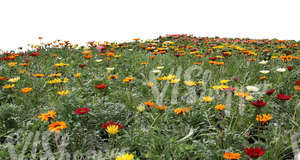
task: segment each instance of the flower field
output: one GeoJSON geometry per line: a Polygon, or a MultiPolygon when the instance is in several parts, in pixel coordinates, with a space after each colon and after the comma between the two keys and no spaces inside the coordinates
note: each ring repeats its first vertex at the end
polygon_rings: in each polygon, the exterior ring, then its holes
{"type": "Polygon", "coordinates": [[[61,40],[46,43],[40,36],[41,44],[32,45],[30,50],[20,49],[0,54],[0,159],[92,159],[141,160],[145,159],[156,160],[210,160],[237,159],[286,160],[296,158],[300,150],[300,113],[300,68],[300,42],[291,40],[203,37],[182,34],[161,36],[152,40],[141,40],[137,38],[129,42],[119,43],[101,42],[89,42],[84,46],[61,40]]]}

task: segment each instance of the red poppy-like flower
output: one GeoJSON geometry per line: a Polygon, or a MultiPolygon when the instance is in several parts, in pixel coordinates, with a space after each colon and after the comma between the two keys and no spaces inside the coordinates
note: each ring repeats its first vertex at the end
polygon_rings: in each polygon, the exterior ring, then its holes
{"type": "Polygon", "coordinates": [[[180,54],[175,54],[176,58],[177,57],[183,56],[180,54]]]}
{"type": "Polygon", "coordinates": [[[88,113],[90,110],[89,108],[79,108],[75,110],[75,114],[82,114],[80,115],[88,113]]]}
{"type": "Polygon", "coordinates": [[[29,55],[30,56],[39,56],[41,54],[38,52],[34,52],[29,55]]]}
{"type": "Polygon", "coordinates": [[[300,79],[298,79],[295,84],[296,85],[300,85],[300,79]]]}
{"type": "Polygon", "coordinates": [[[87,65],[79,65],[79,67],[83,68],[84,67],[87,65]]]}
{"type": "Polygon", "coordinates": [[[122,129],[123,127],[123,125],[119,122],[114,122],[111,120],[109,121],[108,121],[105,123],[101,125],[101,127],[106,129],[107,127],[111,125],[115,125],[118,126],[118,129],[122,129]]]}
{"type": "Polygon", "coordinates": [[[106,88],[108,86],[105,84],[102,84],[94,86],[98,89],[102,90],[106,88]]]}
{"type": "Polygon", "coordinates": [[[292,97],[288,95],[286,95],[282,93],[283,94],[277,94],[276,98],[277,96],[277,99],[284,101],[288,100],[292,97]]]}
{"type": "Polygon", "coordinates": [[[267,90],[264,92],[268,95],[272,95],[275,91],[274,89],[269,89],[271,90],[267,90]]]}
{"type": "Polygon", "coordinates": [[[290,71],[294,69],[294,68],[295,67],[289,66],[286,68],[290,71]]]}
{"type": "Polygon", "coordinates": [[[216,57],[210,57],[212,58],[208,58],[213,61],[217,59],[216,57]]]}
{"type": "Polygon", "coordinates": [[[249,148],[245,148],[245,150],[244,150],[247,155],[252,158],[256,158],[260,157],[264,155],[264,150],[265,149],[256,147],[254,148],[255,147],[251,147],[249,148]]]}
{"type": "Polygon", "coordinates": [[[262,100],[257,99],[257,101],[251,102],[251,104],[257,107],[262,107],[266,105],[267,103],[262,100]]]}

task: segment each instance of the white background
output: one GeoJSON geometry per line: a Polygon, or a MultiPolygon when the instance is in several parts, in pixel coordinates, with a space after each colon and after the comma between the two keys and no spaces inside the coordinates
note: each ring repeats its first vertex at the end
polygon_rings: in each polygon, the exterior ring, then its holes
{"type": "Polygon", "coordinates": [[[300,40],[300,0],[188,0],[122,0],[0,0],[0,49],[6,50],[28,45],[28,43],[37,45],[39,36],[44,37],[45,43],[56,39],[69,40],[72,42],[82,43],[94,40],[99,41],[130,41],[134,38],[150,39],[158,37],[160,35],[180,33],[191,34],[198,36],[209,36],[251,38],[264,38],[291,39],[300,40]]]}

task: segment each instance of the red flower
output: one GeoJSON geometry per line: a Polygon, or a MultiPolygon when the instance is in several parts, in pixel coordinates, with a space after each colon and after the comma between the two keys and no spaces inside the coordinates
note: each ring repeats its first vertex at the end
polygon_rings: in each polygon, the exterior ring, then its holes
{"type": "Polygon", "coordinates": [[[89,108],[79,108],[75,110],[75,114],[82,114],[80,115],[88,113],[90,110],[89,108]]]}
{"type": "Polygon", "coordinates": [[[267,90],[264,92],[268,95],[272,95],[273,94],[275,90],[273,89],[269,89],[271,90],[267,90]]]}
{"type": "Polygon", "coordinates": [[[296,85],[300,85],[300,79],[298,79],[295,84],[296,85]]]}
{"type": "Polygon", "coordinates": [[[257,101],[251,102],[251,104],[257,107],[262,107],[266,105],[267,103],[262,100],[258,100],[257,98],[257,101]]]}
{"type": "Polygon", "coordinates": [[[105,123],[101,125],[101,127],[106,129],[107,127],[111,125],[115,125],[118,126],[118,130],[119,129],[123,128],[123,125],[121,123],[117,122],[112,122],[112,120],[108,121],[105,123]]]}
{"type": "Polygon", "coordinates": [[[254,147],[256,148],[252,147],[251,148],[247,148],[244,150],[247,155],[252,158],[256,158],[260,157],[264,155],[264,149],[262,148],[254,147]]]}
{"type": "Polygon", "coordinates": [[[79,67],[83,68],[84,67],[87,65],[79,65],[79,67]]]}
{"type": "Polygon", "coordinates": [[[290,71],[294,69],[294,68],[295,67],[289,66],[286,68],[290,71]]]}
{"type": "Polygon", "coordinates": [[[30,56],[39,56],[41,54],[38,52],[34,52],[29,55],[30,56]]]}
{"type": "Polygon", "coordinates": [[[180,54],[175,54],[176,58],[177,57],[183,56],[180,54]]]}
{"type": "Polygon", "coordinates": [[[208,58],[213,61],[217,59],[216,57],[210,57],[212,58],[208,58]]]}
{"type": "Polygon", "coordinates": [[[282,93],[283,94],[277,94],[277,99],[284,101],[289,100],[291,97],[292,96],[286,95],[282,93]]]}
{"type": "Polygon", "coordinates": [[[102,84],[94,86],[98,89],[102,90],[106,88],[108,86],[105,84],[102,84]]]}

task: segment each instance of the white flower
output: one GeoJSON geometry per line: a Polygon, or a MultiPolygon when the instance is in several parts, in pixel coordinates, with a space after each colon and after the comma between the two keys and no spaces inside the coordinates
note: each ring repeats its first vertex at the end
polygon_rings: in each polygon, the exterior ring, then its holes
{"type": "Polygon", "coordinates": [[[254,99],[254,97],[250,95],[248,96],[247,96],[244,98],[248,101],[250,101],[254,99]]]}
{"type": "Polygon", "coordinates": [[[261,72],[259,73],[266,74],[270,72],[271,71],[267,70],[262,70],[258,72],[261,72]]]}
{"type": "Polygon", "coordinates": [[[260,89],[254,86],[246,86],[246,89],[250,92],[256,92],[260,89]]]}
{"type": "Polygon", "coordinates": [[[152,70],[153,73],[160,73],[162,71],[158,70],[152,70]]]}
{"type": "Polygon", "coordinates": [[[111,68],[106,68],[107,72],[109,72],[109,73],[114,70],[114,67],[109,67],[111,68]]]}
{"type": "Polygon", "coordinates": [[[145,105],[143,104],[141,104],[137,106],[137,110],[140,112],[143,112],[145,109],[145,105]]]}
{"type": "Polygon", "coordinates": [[[285,72],[287,70],[284,68],[279,68],[275,71],[280,72],[285,72]]]}
{"type": "Polygon", "coordinates": [[[95,62],[102,62],[104,60],[100,59],[96,59],[98,60],[95,60],[95,62]]]}
{"type": "Polygon", "coordinates": [[[128,49],[129,51],[133,51],[133,49],[128,49]]]}
{"type": "Polygon", "coordinates": [[[158,66],[156,69],[160,70],[164,68],[164,66],[158,66]]]}
{"type": "Polygon", "coordinates": [[[263,64],[263,65],[268,63],[268,61],[262,60],[264,61],[260,61],[259,64],[263,64]]]}

